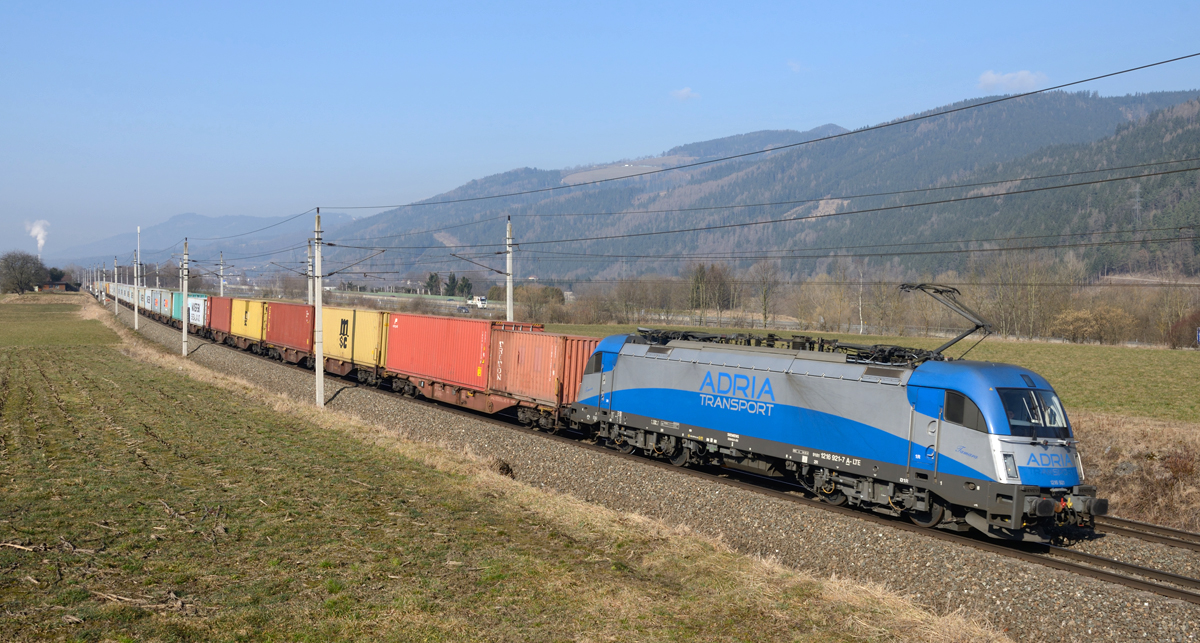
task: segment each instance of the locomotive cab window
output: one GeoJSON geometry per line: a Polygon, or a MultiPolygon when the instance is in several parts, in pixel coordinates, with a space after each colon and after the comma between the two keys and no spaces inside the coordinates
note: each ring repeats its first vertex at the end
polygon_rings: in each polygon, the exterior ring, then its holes
{"type": "Polygon", "coordinates": [[[602,355],[600,352],[595,352],[589,359],[585,367],[584,374],[585,375],[596,373],[601,371],[602,355]]]}
{"type": "Polygon", "coordinates": [[[946,391],[944,416],[946,421],[984,433],[988,432],[986,421],[975,403],[963,395],[953,391],[946,391]]]}
{"type": "Polygon", "coordinates": [[[1010,427],[1011,435],[1035,438],[1046,438],[1067,439],[1071,437],[1071,430],[1060,401],[1056,394],[1051,391],[1020,389],[997,389],[1004,406],[1010,427]]]}

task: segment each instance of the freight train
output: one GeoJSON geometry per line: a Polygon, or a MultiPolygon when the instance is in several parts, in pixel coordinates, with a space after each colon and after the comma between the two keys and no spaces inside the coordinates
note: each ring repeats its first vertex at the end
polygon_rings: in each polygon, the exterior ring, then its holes
{"type": "MultiPolygon", "coordinates": [[[[816,498],[833,505],[849,505],[908,519],[921,527],[980,532],[994,538],[1035,542],[1058,542],[1088,534],[1109,506],[1084,479],[1083,467],[1068,417],[1053,387],[1042,376],[1019,366],[947,358],[942,352],[971,333],[991,327],[957,299],[958,290],[921,283],[901,288],[927,293],[971,321],[975,326],[933,351],[886,345],[867,346],[801,336],[719,335],[646,329],[599,339],[548,333],[540,326],[323,306],[324,370],[369,384],[489,413],[509,412],[527,425],[553,431],[569,429],[623,451],[666,460],[677,466],[715,465],[794,482],[816,498]]],[[[156,319],[181,327],[183,310],[188,310],[189,333],[313,369],[313,307],[293,303],[190,295],[186,307],[179,292],[143,289],[140,304],[156,319]]],[[[131,306],[135,289],[126,285],[95,283],[93,289],[131,306]]]]}

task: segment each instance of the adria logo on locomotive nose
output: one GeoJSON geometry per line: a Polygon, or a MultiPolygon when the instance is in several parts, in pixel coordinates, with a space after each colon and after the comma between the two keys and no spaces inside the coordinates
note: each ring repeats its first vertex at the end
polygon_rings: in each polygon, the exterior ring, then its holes
{"type": "Polygon", "coordinates": [[[758,415],[770,416],[775,398],[769,378],[764,377],[760,384],[757,376],[748,376],[740,374],[732,374],[718,372],[715,380],[710,370],[705,376],[699,388],[701,406],[746,412],[758,415]],[[771,403],[765,403],[763,399],[769,399],[771,403]],[[707,389],[713,394],[704,394],[707,389]]]}
{"type": "Polygon", "coordinates": [[[1066,459],[1063,454],[1055,453],[1031,453],[1025,466],[1046,467],[1057,467],[1074,466],[1073,462],[1066,459]]]}

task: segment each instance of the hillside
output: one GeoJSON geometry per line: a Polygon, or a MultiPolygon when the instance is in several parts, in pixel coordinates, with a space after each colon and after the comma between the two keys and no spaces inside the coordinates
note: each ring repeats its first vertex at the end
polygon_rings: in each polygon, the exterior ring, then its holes
{"type": "MultiPolygon", "coordinates": [[[[296,244],[303,245],[312,234],[314,219],[310,216],[291,217],[295,215],[274,217],[232,216],[213,217],[190,213],[176,215],[156,225],[145,227],[141,233],[141,246],[145,263],[166,262],[182,252],[182,241],[185,237],[191,239],[189,245],[194,257],[201,260],[214,259],[223,250],[229,258],[296,244]]],[[[136,231],[118,234],[47,255],[46,262],[73,262],[87,266],[99,263],[110,267],[115,255],[123,265],[128,265],[137,244],[136,231]]],[[[323,227],[327,230],[334,230],[353,221],[350,215],[338,213],[323,214],[323,227]]]]}
{"type": "MultiPolygon", "coordinates": [[[[363,265],[366,270],[477,270],[472,266],[447,258],[446,245],[501,244],[505,216],[513,216],[518,242],[599,236],[750,221],[809,213],[816,207],[750,207],[708,211],[644,213],[652,211],[790,201],[1036,174],[1050,167],[1103,167],[1176,157],[1191,145],[1189,134],[1168,139],[1156,148],[1145,141],[1176,126],[1166,121],[1186,117],[1182,111],[1148,120],[1149,115],[1200,96],[1197,91],[1102,97],[1089,93],[1049,93],[922,121],[732,161],[592,186],[499,199],[401,209],[359,220],[328,236],[347,245],[399,247],[363,265]],[[1113,148],[1092,148],[1090,162],[1072,156],[1110,136],[1113,148]],[[412,232],[459,226],[433,234],[412,232]],[[1157,134],[1140,126],[1154,120],[1157,134]],[[643,213],[606,214],[632,210],[643,213]]],[[[1026,228],[1056,232],[1078,229],[1079,217],[1059,212],[1032,225],[1027,209],[1047,207],[1031,201],[1022,212],[974,210],[924,210],[899,216],[839,218],[826,223],[776,225],[605,242],[522,246],[518,275],[583,279],[608,278],[654,272],[676,274],[682,261],[653,258],[671,254],[824,247],[886,242],[996,236],[975,234],[995,229],[1025,233],[1026,228]],[[544,252],[641,255],[627,259],[552,256],[544,252]]],[[[777,147],[842,131],[833,124],[807,132],[759,132],[676,147],[663,155],[683,163],[777,147]]],[[[524,168],[474,181],[430,201],[452,200],[563,186],[565,177],[581,171],[524,168]]],[[[814,261],[787,264],[784,271],[801,274],[822,268],[814,261]]],[[[364,256],[361,249],[332,250],[331,259],[347,261],[364,256]]],[[[498,266],[494,247],[478,249],[476,260],[498,266]]],[[[924,270],[953,263],[911,259],[904,264],[924,270]]],[[[1157,186],[1142,184],[1143,212],[1157,186]]],[[[1058,195],[1060,207],[1078,197],[1063,192],[1058,195]]],[[[930,110],[936,112],[985,100],[980,99],[930,110]]],[[[853,208],[872,207],[868,202],[855,202],[853,208]]],[[[1181,200],[1167,207],[1186,207],[1181,200]]]]}

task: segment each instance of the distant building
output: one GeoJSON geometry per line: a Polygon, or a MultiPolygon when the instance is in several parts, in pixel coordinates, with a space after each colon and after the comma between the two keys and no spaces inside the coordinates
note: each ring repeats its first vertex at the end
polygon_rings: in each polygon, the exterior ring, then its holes
{"type": "Polygon", "coordinates": [[[49,282],[34,287],[36,292],[54,291],[61,292],[79,292],[79,286],[65,282],[57,281],[59,282],[49,282]]]}

